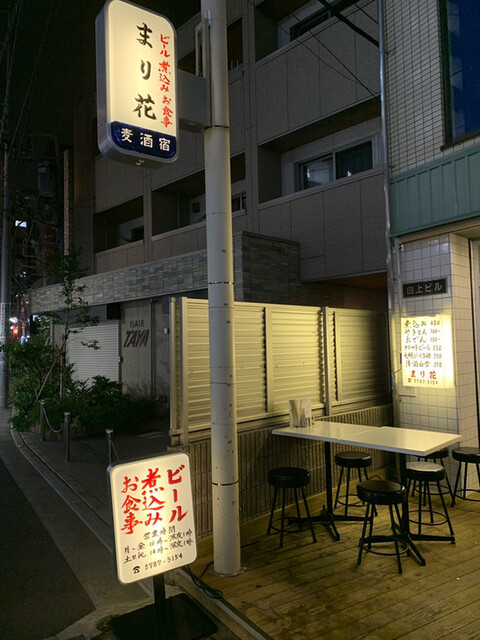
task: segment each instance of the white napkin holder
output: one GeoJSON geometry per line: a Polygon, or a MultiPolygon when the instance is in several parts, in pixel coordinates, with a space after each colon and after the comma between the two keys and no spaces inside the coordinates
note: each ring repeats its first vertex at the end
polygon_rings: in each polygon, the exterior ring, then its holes
{"type": "Polygon", "coordinates": [[[289,400],[290,410],[290,426],[295,427],[304,427],[311,426],[312,422],[311,398],[298,398],[289,400]]]}

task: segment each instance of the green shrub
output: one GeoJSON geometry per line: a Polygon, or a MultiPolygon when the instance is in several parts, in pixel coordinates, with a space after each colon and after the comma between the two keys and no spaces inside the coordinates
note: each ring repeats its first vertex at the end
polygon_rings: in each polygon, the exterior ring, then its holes
{"type": "MultiPolygon", "coordinates": [[[[39,408],[37,397],[41,390],[43,396],[53,397],[59,394],[60,376],[60,366],[55,348],[46,342],[44,336],[40,334],[32,336],[24,345],[18,341],[8,342],[1,348],[7,355],[10,372],[9,381],[9,401],[14,409],[13,427],[20,430],[29,428],[39,419],[39,408]],[[47,374],[51,369],[51,373],[47,379],[47,374]]],[[[66,389],[71,388],[71,367],[66,367],[63,371],[63,384],[66,389]]]]}
{"type": "MultiPolygon", "coordinates": [[[[98,323],[99,317],[90,315],[88,305],[83,298],[85,286],[79,280],[85,273],[76,250],[72,246],[67,253],[55,251],[51,262],[45,265],[46,275],[60,284],[63,301],[63,311],[61,315],[53,313],[48,315],[62,322],[62,340],[58,348],[50,344],[50,323],[47,318],[41,319],[35,326],[36,334],[23,344],[19,341],[8,342],[0,348],[6,353],[11,373],[10,379],[9,400],[14,409],[13,427],[17,429],[28,429],[40,421],[40,400],[44,399],[45,411],[52,428],[58,429],[64,420],[64,413],[69,411],[72,421],[83,426],[86,433],[96,433],[109,427],[122,431],[134,430],[141,421],[155,416],[155,406],[152,400],[134,398],[128,394],[123,394],[121,384],[102,376],[94,376],[91,385],[73,380],[73,366],[67,363],[66,354],[69,335],[98,323]],[[75,329],[70,325],[75,322],[75,329]]],[[[93,340],[88,346],[98,348],[93,340]]]]}
{"type": "Polygon", "coordinates": [[[129,394],[123,393],[121,383],[116,382],[102,376],[94,376],[92,385],[88,386],[85,382],[74,383],[73,390],[62,398],[56,397],[49,398],[45,402],[45,409],[49,420],[52,426],[62,424],[64,417],[64,412],[70,412],[70,420],[82,425],[85,435],[92,435],[104,432],[106,428],[114,428],[116,433],[123,433],[134,432],[141,423],[154,417],[156,409],[154,401],[144,398],[135,398],[129,394]]]}
{"type": "Polygon", "coordinates": [[[58,430],[64,422],[64,412],[70,412],[71,421],[81,425],[84,434],[102,433],[107,428],[114,428],[117,433],[134,432],[138,425],[155,416],[156,408],[154,401],[144,398],[137,398],[122,392],[122,385],[103,376],[95,376],[90,387],[87,383],[73,380],[73,365],[68,365],[61,367],[57,350],[45,340],[45,335],[33,335],[24,345],[16,341],[7,343],[2,349],[7,353],[10,370],[9,401],[14,409],[12,421],[12,427],[17,430],[27,430],[40,423],[40,400],[44,399],[46,416],[53,430],[58,430]],[[62,394],[60,394],[60,378],[62,382],[62,394]]]}

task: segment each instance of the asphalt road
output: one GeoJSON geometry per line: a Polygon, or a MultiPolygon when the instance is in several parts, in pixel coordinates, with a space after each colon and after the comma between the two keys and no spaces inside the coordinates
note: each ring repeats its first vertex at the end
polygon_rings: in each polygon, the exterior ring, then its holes
{"type": "Polygon", "coordinates": [[[55,634],[93,611],[95,606],[27,500],[2,462],[0,460],[0,485],[2,489],[2,522],[0,538],[0,568],[1,636],[7,640],[38,640],[55,634]]]}
{"type": "Polygon", "coordinates": [[[107,550],[15,447],[2,413],[0,417],[0,554],[0,640],[42,640],[53,637],[62,640],[70,638],[92,638],[100,635],[99,623],[115,614],[119,615],[147,604],[152,601],[138,585],[125,586],[118,583],[111,554],[107,550]]]}

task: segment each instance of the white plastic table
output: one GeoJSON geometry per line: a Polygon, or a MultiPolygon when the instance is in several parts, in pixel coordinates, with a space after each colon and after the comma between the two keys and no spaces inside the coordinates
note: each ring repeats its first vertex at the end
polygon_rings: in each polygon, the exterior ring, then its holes
{"type": "MultiPolygon", "coordinates": [[[[287,437],[292,437],[325,442],[326,484],[326,506],[320,516],[315,516],[314,519],[330,526],[337,540],[340,536],[333,521],[339,517],[333,513],[332,484],[331,443],[339,443],[392,452],[399,454],[401,482],[406,486],[406,455],[425,456],[438,450],[459,442],[463,437],[458,434],[386,426],[378,427],[329,421],[314,421],[311,426],[303,427],[285,427],[272,430],[272,434],[287,437]]],[[[409,525],[408,500],[403,505],[402,518],[404,527],[408,534],[407,543],[422,565],[426,562],[413,543],[413,539],[432,540],[447,538],[437,536],[421,534],[411,534],[409,525]]]]}

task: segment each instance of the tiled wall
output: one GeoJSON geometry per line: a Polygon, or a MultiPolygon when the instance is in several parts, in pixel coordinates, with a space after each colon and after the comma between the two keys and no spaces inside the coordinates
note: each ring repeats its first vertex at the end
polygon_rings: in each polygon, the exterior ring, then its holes
{"type": "MultiPolygon", "coordinates": [[[[264,236],[245,232],[233,235],[233,243],[235,278],[235,299],[241,301],[257,301],[288,304],[305,304],[309,305],[376,309],[383,310],[385,305],[383,292],[363,290],[361,300],[356,300],[350,289],[321,283],[304,284],[300,281],[299,260],[299,244],[293,241],[269,238],[264,236]]],[[[83,297],[90,306],[165,296],[186,295],[190,292],[208,288],[206,251],[198,251],[81,278],[79,283],[86,286],[83,297]]],[[[31,290],[29,297],[30,313],[40,314],[44,312],[61,309],[63,303],[59,285],[52,285],[31,290]]]]}
{"type": "Polygon", "coordinates": [[[388,110],[390,165],[392,176],[396,175],[470,146],[478,142],[478,138],[470,139],[454,146],[445,147],[443,108],[443,88],[440,31],[439,2],[435,0],[425,0],[388,2],[384,0],[386,65],[388,89],[388,110]]]}
{"type": "MultiPolygon", "coordinates": [[[[81,278],[79,282],[86,287],[82,296],[89,306],[172,295],[186,295],[190,292],[207,288],[207,255],[205,250],[171,257],[81,278]]],[[[235,277],[235,299],[249,301],[264,300],[293,304],[308,298],[315,290],[299,283],[299,247],[297,242],[277,240],[246,233],[234,235],[233,242],[235,277]],[[264,274],[261,279],[257,274],[264,274]]],[[[30,314],[61,309],[63,304],[59,284],[31,290],[30,296],[30,314]]],[[[328,297],[328,303],[332,306],[333,300],[328,297]]],[[[324,297],[317,299],[325,304],[324,297]]]]}
{"type": "Polygon", "coordinates": [[[462,446],[478,446],[474,332],[472,304],[469,248],[469,239],[453,234],[443,234],[398,245],[395,254],[397,290],[394,300],[395,345],[395,364],[398,399],[398,410],[397,423],[404,427],[436,430],[463,434],[462,446]],[[400,314],[404,316],[447,314],[452,316],[455,383],[453,388],[441,389],[402,386],[399,355],[401,346],[400,327],[400,314]],[[447,293],[403,298],[402,286],[409,283],[447,278],[447,293]]]}

